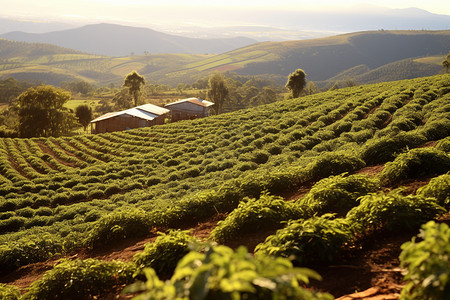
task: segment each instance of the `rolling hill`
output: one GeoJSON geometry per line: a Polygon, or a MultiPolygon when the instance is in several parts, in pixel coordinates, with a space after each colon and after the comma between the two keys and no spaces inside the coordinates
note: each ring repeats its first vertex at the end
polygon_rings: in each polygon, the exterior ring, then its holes
{"type": "Polygon", "coordinates": [[[16,32],[12,32],[0,35],[2,38],[19,41],[44,43],[48,43],[81,51],[100,55],[115,56],[128,56],[132,53],[139,55],[146,53],[157,54],[173,53],[190,54],[222,53],[255,43],[256,41],[252,39],[243,37],[210,39],[190,38],[167,34],[146,28],[142,28],[112,24],[93,24],[78,28],[39,34],[35,33],[16,32]]]}
{"type": "Polygon", "coordinates": [[[14,77],[19,80],[39,80],[54,85],[58,85],[63,81],[73,81],[82,80],[99,85],[105,85],[112,82],[120,84],[129,72],[137,70],[146,74],[156,72],[172,72],[187,64],[201,60],[211,55],[174,54],[160,54],[126,57],[112,57],[89,54],[78,51],[49,44],[19,42],[0,39],[0,78],[14,77]]]}
{"type": "MultiPolygon", "coordinates": [[[[370,256],[368,244],[377,245],[386,237],[410,240],[417,232],[421,224],[445,215],[450,208],[448,184],[450,165],[449,146],[450,124],[450,74],[431,77],[361,86],[327,92],[206,118],[114,133],[53,138],[0,139],[0,282],[19,286],[24,293],[34,280],[24,299],[46,299],[57,293],[62,299],[100,296],[107,299],[119,294],[123,286],[137,280],[131,275],[145,267],[153,267],[156,273],[147,278],[162,285],[156,278],[170,278],[177,263],[189,250],[190,241],[202,245],[202,238],[234,247],[243,244],[263,257],[270,269],[272,255],[279,256],[285,267],[291,263],[329,271],[348,268],[351,258],[370,256]],[[175,230],[193,228],[192,234],[175,230]]],[[[349,273],[366,276],[363,283],[345,278],[339,288],[329,286],[325,289],[336,296],[370,287],[373,282],[384,282],[388,276],[396,284],[393,290],[399,293],[401,280],[394,270],[399,268],[399,262],[393,261],[389,271],[361,264],[351,265],[349,273]]],[[[197,268],[201,255],[216,250],[224,255],[233,251],[205,244],[194,255],[197,268]]],[[[391,247],[397,256],[400,250],[398,243],[386,245],[371,264],[380,264],[391,247]]],[[[250,255],[241,248],[236,255],[250,264],[250,255]]],[[[345,273],[342,269],[339,274],[323,279],[334,281],[345,273]]],[[[235,272],[232,267],[211,277],[235,272]]],[[[193,264],[177,278],[195,268],[193,264]]],[[[169,288],[159,292],[169,293],[169,288]]]]}
{"type": "Polygon", "coordinates": [[[377,31],[353,33],[318,39],[281,42],[272,42],[260,43],[225,53],[198,63],[187,66],[187,68],[201,71],[213,69],[224,70],[232,70],[242,75],[252,75],[269,74],[286,76],[298,67],[304,69],[308,75],[309,80],[318,81],[325,80],[353,67],[360,65],[367,65],[371,70],[393,62],[408,58],[413,58],[447,53],[450,48],[450,31],[377,31]]]}
{"type": "Polygon", "coordinates": [[[18,79],[39,79],[55,85],[70,79],[82,79],[102,86],[111,82],[120,83],[128,72],[136,70],[152,82],[176,86],[179,82],[189,84],[216,71],[231,71],[248,76],[259,76],[276,80],[280,84],[284,84],[289,73],[298,68],[303,68],[307,74],[307,80],[318,81],[321,86],[331,85],[344,78],[351,78],[359,84],[405,79],[436,74],[440,71],[439,57],[447,54],[450,48],[450,31],[375,31],[348,34],[316,39],[285,42],[270,42],[260,43],[217,55],[193,54],[153,54],[122,57],[109,57],[76,52],[72,50],[54,47],[59,51],[38,52],[36,44],[29,44],[4,40],[0,40],[0,49],[11,49],[6,52],[0,50],[0,78],[12,76],[18,79]]]}

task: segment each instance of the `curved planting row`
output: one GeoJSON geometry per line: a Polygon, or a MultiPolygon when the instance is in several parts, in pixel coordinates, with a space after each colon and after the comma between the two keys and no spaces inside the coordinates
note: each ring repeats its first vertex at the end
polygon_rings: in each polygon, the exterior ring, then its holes
{"type": "MultiPolygon", "coordinates": [[[[40,139],[0,139],[0,266],[5,265],[5,270],[13,269],[28,262],[42,260],[56,253],[71,251],[107,214],[126,214],[130,211],[152,212],[149,224],[171,226],[184,222],[204,219],[218,212],[231,212],[245,196],[258,197],[265,191],[275,194],[282,194],[309,181],[314,181],[344,172],[352,172],[368,165],[391,161],[404,150],[447,137],[450,131],[449,101],[450,93],[450,75],[356,87],[278,102],[255,108],[212,117],[122,132],[72,137],[40,139]],[[49,234],[48,246],[33,250],[25,247],[44,233],[49,234]],[[24,255],[35,250],[39,255],[24,255]]],[[[117,236],[127,236],[126,231],[117,230],[117,236]]]]}

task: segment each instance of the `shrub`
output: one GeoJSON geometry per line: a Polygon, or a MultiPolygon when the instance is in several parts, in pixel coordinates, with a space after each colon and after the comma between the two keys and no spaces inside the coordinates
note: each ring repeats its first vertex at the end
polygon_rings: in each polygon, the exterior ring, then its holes
{"type": "Polygon", "coordinates": [[[120,241],[126,238],[144,236],[149,232],[151,226],[150,221],[143,210],[131,210],[129,211],[124,211],[112,213],[101,218],[97,221],[93,229],[89,233],[87,238],[85,244],[94,248],[110,244],[110,243],[120,241]]]}
{"type": "Polygon", "coordinates": [[[427,198],[421,195],[410,195],[406,196],[402,195],[400,189],[386,194],[381,193],[367,195],[360,198],[360,204],[348,212],[347,219],[357,232],[364,234],[377,230],[392,232],[398,232],[404,230],[412,230],[417,228],[422,224],[434,218],[440,214],[445,213],[445,209],[438,205],[435,199],[431,198],[427,198]]]}
{"type": "Polygon", "coordinates": [[[422,228],[418,236],[422,240],[417,243],[415,237],[410,241],[405,243],[401,246],[402,250],[400,257],[401,267],[408,269],[405,278],[406,284],[401,293],[401,299],[448,299],[450,292],[450,228],[445,224],[436,224],[433,220],[421,226],[422,228]]]}
{"type": "Polygon", "coordinates": [[[349,155],[345,153],[333,152],[331,153],[326,153],[319,156],[312,164],[308,165],[308,170],[310,178],[314,180],[318,180],[332,175],[337,175],[345,172],[349,172],[354,171],[360,169],[365,165],[363,161],[357,157],[353,155],[349,155]]]}
{"type": "Polygon", "coordinates": [[[396,157],[401,152],[408,147],[413,148],[417,147],[426,142],[427,140],[423,135],[413,132],[402,132],[393,137],[386,136],[381,138],[370,141],[365,145],[361,151],[361,158],[369,165],[374,164],[378,164],[390,161],[396,157]]]}
{"type": "Polygon", "coordinates": [[[252,161],[258,164],[263,164],[267,162],[270,156],[270,155],[268,152],[264,151],[254,151],[256,152],[252,153],[251,161],[252,161]]]}
{"type": "Polygon", "coordinates": [[[135,270],[133,265],[121,262],[109,262],[93,259],[89,259],[83,260],[78,259],[74,260],[64,260],[51,270],[46,272],[42,278],[37,280],[31,284],[28,291],[23,297],[24,300],[53,299],[91,299],[98,296],[112,291],[113,287],[118,285],[130,283],[135,270]]]}
{"type": "Polygon", "coordinates": [[[422,148],[420,149],[413,149],[406,153],[400,155],[392,162],[386,164],[384,169],[380,175],[380,178],[383,183],[394,183],[400,180],[412,178],[418,178],[430,175],[437,175],[445,173],[450,169],[450,156],[444,152],[430,148],[422,148]]]}
{"type": "Polygon", "coordinates": [[[24,226],[26,221],[28,219],[24,217],[20,217],[14,216],[10,218],[5,220],[0,220],[0,233],[12,232],[20,230],[20,228],[24,226]]]}
{"type": "Polygon", "coordinates": [[[332,176],[322,179],[313,186],[308,194],[297,203],[311,208],[314,212],[320,214],[327,213],[336,213],[344,216],[352,208],[358,204],[357,199],[358,197],[363,196],[371,192],[375,192],[379,187],[377,180],[363,175],[353,175],[347,176],[343,175],[332,176]]]}
{"type": "Polygon", "coordinates": [[[429,140],[438,140],[446,137],[450,135],[450,120],[448,119],[444,119],[442,120],[436,120],[431,122],[427,122],[421,130],[421,133],[426,136],[429,140]]]}
{"type": "Polygon", "coordinates": [[[448,209],[450,208],[450,174],[448,173],[431,179],[429,183],[425,186],[421,188],[416,193],[425,197],[432,197],[437,198],[438,204],[448,209]]]}
{"type": "Polygon", "coordinates": [[[16,286],[8,285],[1,283],[0,284],[0,299],[5,300],[19,300],[21,297],[20,291],[16,286]]]}
{"type": "Polygon", "coordinates": [[[450,151],[450,137],[447,137],[447,138],[440,140],[435,147],[435,149],[444,151],[445,152],[449,153],[450,151]]]}
{"type": "Polygon", "coordinates": [[[341,253],[344,245],[352,239],[350,228],[346,220],[341,218],[333,219],[333,214],[325,214],[319,217],[316,216],[309,219],[303,220],[290,221],[286,227],[277,231],[275,235],[268,236],[264,243],[259,244],[256,248],[256,254],[267,254],[275,256],[290,257],[294,258],[299,264],[305,264],[331,262],[335,260],[341,253]]]}
{"type": "Polygon", "coordinates": [[[150,176],[147,181],[146,183],[148,186],[152,186],[160,183],[161,181],[161,179],[159,177],[155,176],[150,176]]]}
{"type": "Polygon", "coordinates": [[[122,191],[121,188],[115,185],[110,185],[112,186],[109,186],[105,189],[104,194],[106,196],[110,196],[121,192],[122,191]]]}
{"type": "Polygon", "coordinates": [[[269,257],[264,255],[253,257],[243,246],[234,251],[226,246],[216,246],[210,248],[204,253],[192,251],[183,258],[178,265],[170,281],[162,282],[152,269],[144,269],[147,279],[146,283],[136,283],[126,288],[125,292],[132,292],[145,291],[138,298],[145,299],[246,299],[252,300],[263,299],[305,299],[318,300],[333,299],[332,295],[310,291],[302,286],[309,283],[309,278],[320,279],[319,275],[314,271],[303,268],[294,268],[291,262],[286,259],[269,257]]]}
{"type": "Polygon", "coordinates": [[[158,237],[154,242],[146,244],[144,251],[138,253],[133,257],[133,261],[139,269],[150,267],[155,270],[159,277],[166,278],[172,276],[176,266],[180,259],[190,252],[189,245],[197,243],[196,239],[188,234],[188,231],[170,230],[167,234],[159,233],[158,237]]]}
{"type": "Polygon", "coordinates": [[[0,246],[0,275],[3,275],[27,264],[46,260],[54,255],[64,253],[65,249],[65,246],[60,239],[55,239],[51,234],[41,234],[37,235],[29,235],[20,241],[12,241],[8,243],[5,243],[0,246]]]}
{"type": "Polygon", "coordinates": [[[297,219],[304,216],[304,212],[299,208],[291,203],[285,201],[280,197],[264,194],[258,199],[245,199],[229,214],[225,220],[219,222],[210,235],[210,239],[220,243],[224,243],[237,236],[248,233],[258,232],[265,229],[276,228],[280,227],[282,221],[287,221],[291,219],[297,219]]]}

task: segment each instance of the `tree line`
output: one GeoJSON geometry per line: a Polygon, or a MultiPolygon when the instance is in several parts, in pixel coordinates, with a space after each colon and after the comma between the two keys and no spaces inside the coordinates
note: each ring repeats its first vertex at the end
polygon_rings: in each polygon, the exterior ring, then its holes
{"type": "MultiPolygon", "coordinates": [[[[86,105],[80,105],[74,111],[64,106],[71,97],[71,93],[76,93],[87,95],[96,89],[89,84],[84,82],[63,83],[60,87],[45,85],[8,78],[0,82],[0,102],[8,103],[9,107],[0,114],[0,136],[8,137],[43,137],[69,135],[77,128],[81,126],[86,130],[94,114],[93,109],[86,105]]],[[[214,110],[215,114],[274,102],[282,99],[283,89],[261,79],[253,78],[249,79],[232,74],[224,74],[217,72],[206,78],[198,79],[192,86],[198,89],[196,96],[214,102],[214,110]]],[[[145,77],[134,71],[126,76],[121,87],[113,96],[111,102],[100,106],[98,113],[104,110],[108,112],[130,108],[145,103],[142,95],[146,82],[145,77]]],[[[306,85],[306,74],[303,70],[299,69],[289,76],[286,88],[291,91],[291,97],[299,97],[306,85]]],[[[176,90],[187,88],[179,86],[176,90]]]]}

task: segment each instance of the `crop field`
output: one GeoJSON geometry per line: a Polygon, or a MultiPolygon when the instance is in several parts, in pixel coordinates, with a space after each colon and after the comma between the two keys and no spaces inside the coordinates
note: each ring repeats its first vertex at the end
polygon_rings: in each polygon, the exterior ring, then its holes
{"type": "Polygon", "coordinates": [[[54,54],[52,55],[30,56],[31,55],[24,56],[10,57],[0,62],[0,77],[15,76],[19,78],[23,77],[23,74],[34,74],[35,79],[38,73],[42,73],[40,79],[45,81],[47,79],[45,74],[51,74],[55,77],[51,84],[58,84],[62,81],[77,80],[83,80],[91,83],[104,84],[114,81],[121,82],[126,75],[132,71],[137,70],[143,74],[160,70],[164,73],[169,73],[184,66],[184,65],[199,61],[209,57],[209,55],[167,54],[158,54],[124,57],[110,57],[87,54],[54,54]]]}
{"type": "MultiPolygon", "coordinates": [[[[137,280],[129,274],[154,272],[163,279],[170,278],[177,263],[189,250],[187,246],[193,239],[227,245],[245,244],[261,266],[264,256],[291,258],[293,265],[312,267],[333,264],[353,245],[375,233],[416,230],[424,223],[448,212],[450,205],[448,186],[450,165],[450,74],[431,77],[347,88],[200,119],[114,133],[53,138],[0,139],[0,272],[4,281],[13,285],[7,276],[28,265],[53,260],[55,266],[35,280],[28,291],[22,286],[25,299],[43,299],[57,290],[64,299],[64,272],[99,267],[106,284],[91,279],[96,288],[85,288],[89,297],[119,292],[123,287],[137,280]],[[168,232],[146,246],[144,252],[125,262],[92,259],[90,254],[132,240],[143,241],[156,231],[168,232]],[[211,219],[220,220],[202,239],[174,230],[192,228],[211,219]],[[397,189],[408,182],[426,178],[418,192],[397,189]],[[258,232],[259,242],[251,247],[244,241],[258,232]],[[369,177],[363,170],[382,168],[381,172],[369,177]],[[165,241],[177,241],[167,249],[157,249],[165,241]],[[161,256],[150,260],[149,251],[161,256]],[[83,252],[88,259],[76,258],[83,252]]],[[[217,245],[211,249],[232,260],[245,254],[242,249],[233,254],[217,245]]],[[[317,293],[312,299],[332,299],[330,295],[317,293]]],[[[88,278],[101,275],[83,273],[88,278]]]]}

